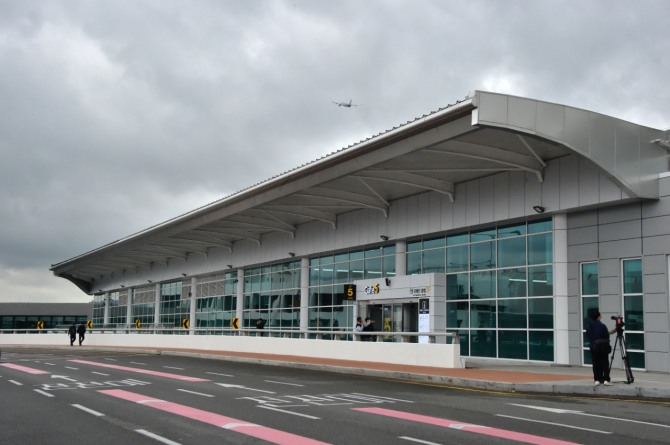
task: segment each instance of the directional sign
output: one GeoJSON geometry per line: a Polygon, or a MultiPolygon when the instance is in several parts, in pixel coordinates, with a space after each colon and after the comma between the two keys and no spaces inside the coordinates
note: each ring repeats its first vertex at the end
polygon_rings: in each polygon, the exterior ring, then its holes
{"type": "Polygon", "coordinates": [[[345,284],[345,296],[347,300],[356,300],[356,285],[352,284],[345,284]]]}
{"type": "Polygon", "coordinates": [[[233,329],[239,329],[239,320],[237,317],[233,317],[231,321],[231,325],[233,329]]]}
{"type": "Polygon", "coordinates": [[[190,323],[189,319],[182,319],[182,328],[185,329],[189,329],[190,325],[190,323]]]}
{"type": "Polygon", "coordinates": [[[37,321],[37,326],[36,326],[38,330],[44,329],[45,325],[45,322],[43,321],[37,321]]]}
{"type": "Polygon", "coordinates": [[[93,328],[93,324],[92,320],[88,320],[86,325],[89,330],[93,328]]]}
{"type": "Polygon", "coordinates": [[[141,325],[141,323],[139,319],[138,318],[135,322],[136,328],[139,329],[140,329],[141,325]]]}

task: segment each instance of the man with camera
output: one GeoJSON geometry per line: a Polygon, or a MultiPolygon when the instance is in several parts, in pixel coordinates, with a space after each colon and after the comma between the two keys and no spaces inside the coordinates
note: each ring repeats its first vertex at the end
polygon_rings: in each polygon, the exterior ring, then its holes
{"type": "Polygon", "coordinates": [[[612,350],[609,339],[609,336],[615,332],[616,328],[609,330],[601,320],[601,314],[597,308],[593,308],[590,312],[590,316],[593,320],[586,329],[586,333],[589,340],[595,386],[602,384],[609,386],[611,385],[608,359],[608,355],[612,350]]]}

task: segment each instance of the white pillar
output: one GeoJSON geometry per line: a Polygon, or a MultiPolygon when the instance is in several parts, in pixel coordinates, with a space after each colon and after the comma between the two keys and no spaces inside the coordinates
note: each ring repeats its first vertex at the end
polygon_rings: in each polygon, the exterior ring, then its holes
{"type": "Polygon", "coordinates": [[[105,295],[104,302],[104,309],[103,324],[105,325],[109,324],[110,316],[109,312],[110,304],[110,295],[108,291],[105,295]]]}
{"type": "Polygon", "coordinates": [[[243,317],[244,309],[244,269],[237,269],[237,277],[236,300],[236,318],[238,318],[240,323],[240,327],[244,327],[244,321],[243,317]]]}
{"type": "Polygon", "coordinates": [[[160,312],[161,295],[160,294],[161,291],[160,284],[157,283],[155,286],[155,303],[154,320],[154,324],[157,325],[161,323],[160,320],[161,313],[160,312]]]}
{"type": "Polygon", "coordinates": [[[301,261],[300,290],[300,329],[309,329],[309,314],[308,310],[309,300],[309,258],[302,258],[301,261]]]}
{"type": "Polygon", "coordinates": [[[556,363],[563,364],[569,364],[569,309],[568,305],[567,240],[567,216],[564,214],[555,214],[553,218],[553,264],[554,286],[554,339],[555,357],[556,363]]]}
{"type": "Polygon", "coordinates": [[[132,307],[134,292],[134,288],[130,288],[129,290],[128,288],[127,304],[126,319],[126,324],[129,325],[134,323],[134,321],[132,318],[132,307]]]}
{"type": "Polygon", "coordinates": [[[396,276],[402,276],[406,275],[406,253],[407,245],[406,241],[402,240],[398,240],[396,243],[396,255],[395,259],[396,271],[396,276]]]}
{"type": "Polygon", "coordinates": [[[191,277],[191,281],[189,289],[189,296],[188,294],[189,302],[189,316],[190,324],[189,335],[195,335],[196,319],[196,313],[197,281],[196,277],[191,277]]]}

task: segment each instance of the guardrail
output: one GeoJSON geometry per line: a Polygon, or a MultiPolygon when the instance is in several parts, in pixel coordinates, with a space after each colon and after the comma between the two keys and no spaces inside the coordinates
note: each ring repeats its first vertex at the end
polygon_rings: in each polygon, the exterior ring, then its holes
{"type": "MultiPolygon", "coordinates": [[[[376,341],[410,343],[422,342],[433,343],[442,343],[455,344],[459,344],[459,337],[456,333],[438,332],[389,332],[385,331],[363,332],[317,329],[278,329],[266,328],[262,329],[250,328],[241,328],[237,329],[217,327],[195,328],[184,329],[174,326],[148,326],[138,328],[134,325],[107,325],[87,330],[86,335],[108,334],[127,335],[137,334],[162,335],[215,335],[238,336],[253,336],[287,338],[316,339],[348,341],[376,341]]],[[[0,334],[56,334],[61,333],[67,336],[69,326],[38,330],[34,329],[0,329],[0,334]]]]}

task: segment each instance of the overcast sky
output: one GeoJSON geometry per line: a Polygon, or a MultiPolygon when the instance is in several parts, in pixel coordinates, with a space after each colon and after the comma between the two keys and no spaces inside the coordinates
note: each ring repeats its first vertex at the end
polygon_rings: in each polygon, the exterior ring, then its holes
{"type": "Polygon", "coordinates": [[[91,299],[68,281],[52,276],[50,266],[196,208],[464,98],[475,89],[518,95],[588,109],[656,128],[670,128],[670,1],[602,1],[352,0],[233,1],[199,0],[58,1],[0,0],[0,302],[85,302],[91,299]],[[348,109],[331,102],[351,100],[361,106],[348,109]]]}

